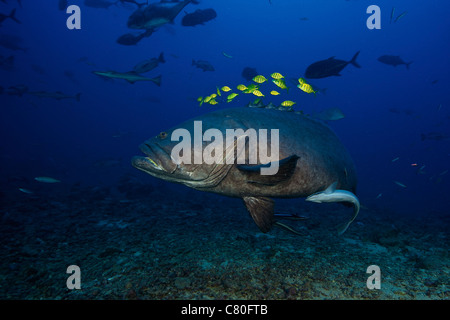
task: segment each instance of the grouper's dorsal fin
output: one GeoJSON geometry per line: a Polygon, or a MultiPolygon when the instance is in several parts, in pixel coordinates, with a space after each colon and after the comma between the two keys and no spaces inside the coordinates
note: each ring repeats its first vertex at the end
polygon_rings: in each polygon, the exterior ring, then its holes
{"type": "Polygon", "coordinates": [[[294,173],[296,166],[297,160],[300,158],[296,155],[293,155],[278,161],[278,164],[271,163],[260,165],[237,165],[237,167],[246,177],[246,181],[249,183],[253,183],[267,185],[275,185],[290,178],[294,173]],[[261,168],[266,168],[274,165],[278,165],[278,172],[273,175],[261,175],[261,168]]]}
{"type": "Polygon", "coordinates": [[[254,221],[262,232],[264,233],[268,232],[271,228],[274,222],[274,210],[273,212],[274,205],[274,201],[269,198],[263,197],[244,197],[243,199],[247,209],[252,217],[254,221]]]}

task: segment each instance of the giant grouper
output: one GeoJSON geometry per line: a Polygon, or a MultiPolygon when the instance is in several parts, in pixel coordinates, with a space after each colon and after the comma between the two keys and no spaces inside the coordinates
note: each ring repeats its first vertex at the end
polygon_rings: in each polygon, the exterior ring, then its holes
{"type": "Polygon", "coordinates": [[[140,149],[147,156],[137,156],[132,159],[133,166],[157,178],[182,184],[198,190],[212,192],[227,196],[242,198],[252,218],[262,232],[268,232],[277,221],[274,215],[274,202],[271,198],[287,198],[308,197],[307,200],[318,202],[347,202],[355,207],[352,219],[339,230],[343,233],[359,212],[359,202],[355,195],[357,180],[354,164],[348,152],[336,135],[326,124],[301,114],[261,108],[245,108],[241,107],[218,110],[187,121],[140,144],[140,149]],[[267,161],[267,157],[258,157],[255,162],[254,154],[261,155],[261,151],[274,155],[278,150],[278,159],[267,161]],[[250,132],[259,134],[257,146],[249,137],[250,132]],[[234,132],[235,137],[231,141],[225,138],[229,132],[234,132]],[[209,155],[218,161],[202,159],[202,151],[203,155],[209,155]],[[278,138],[272,130],[278,129],[278,138]],[[270,168],[277,169],[267,174],[270,168]],[[226,140],[234,143],[226,144],[226,140]]]}

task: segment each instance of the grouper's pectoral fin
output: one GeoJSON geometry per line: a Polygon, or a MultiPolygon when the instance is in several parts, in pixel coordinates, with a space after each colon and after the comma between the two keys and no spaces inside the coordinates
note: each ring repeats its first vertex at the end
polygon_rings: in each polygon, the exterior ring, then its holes
{"type": "Polygon", "coordinates": [[[296,166],[297,160],[300,158],[296,155],[292,155],[279,161],[276,163],[270,163],[262,165],[237,165],[237,167],[246,177],[247,183],[253,183],[267,185],[275,185],[290,178],[294,173],[296,166]],[[261,168],[274,166],[274,165],[278,166],[278,170],[276,174],[270,175],[261,175],[261,168]]]}
{"type": "Polygon", "coordinates": [[[274,222],[274,201],[269,198],[263,197],[244,197],[243,199],[247,209],[255,222],[261,231],[265,233],[270,230],[274,222]]]}

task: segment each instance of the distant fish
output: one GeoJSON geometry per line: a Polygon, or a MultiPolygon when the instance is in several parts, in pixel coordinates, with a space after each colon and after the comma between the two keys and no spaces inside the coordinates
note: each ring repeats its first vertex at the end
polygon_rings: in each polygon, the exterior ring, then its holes
{"type": "Polygon", "coordinates": [[[130,134],[130,132],[118,132],[114,134],[110,137],[116,138],[120,138],[126,136],[130,134]]]}
{"type": "Polygon", "coordinates": [[[405,187],[407,186],[402,183],[397,181],[394,181],[394,183],[403,188],[407,188],[405,187]]]}
{"type": "Polygon", "coordinates": [[[243,91],[247,89],[247,86],[246,86],[242,84],[241,84],[237,86],[237,89],[241,91],[243,91]]]}
{"type": "Polygon", "coordinates": [[[34,192],[30,190],[23,188],[19,188],[19,192],[20,191],[27,194],[33,194],[34,192]]]}
{"type": "Polygon", "coordinates": [[[146,60],[138,64],[133,68],[134,72],[139,73],[137,74],[146,73],[152,70],[157,67],[160,63],[165,63],[163,52],[161,52],[158,58],[152,58],[148,60],[146,60]]]}
{"type": "Polygon", "coordinates": [[[35,180],[39,182],[48,183],[58,183],[62,181],[49,177],[41,176],[43,177],[35,177],[35,180]]]}
{"type": "Polygon", "coordinates": [[[246,67],[245,67],[242,72],[242,77],[248,81],[251,81],[254,77],[258,75],[256,68],[246,67]]]}
{"type": "Polygon", "coordinates": [[[230,58],[234,58],[232,56],[224,52],[221,53],[226,57],[232,59],[230,58]]]}
{"type": "Polygon", "coordinates": [[[285,77],[281,74],[277,72],[275,72],[271,74],[271,77],[274,79],[281,79],[285,77]]]}
{"type": "Polygon", "coordinates": [[[416,174],[419,175],[423,175],[427,173],[424,171],[424,170],[426,166],[424,165],[421,166],[421,167],[416,170],[416,174]]]}
{"type": "Polygon", "coordinates": [[[203,70],[203,72],[210,71],[215,71],[214,67],[207,61],[203,60],[199,60],[195,61],[193,58],[192,62],[192,66],[197,66],[195,67],[199,68],[203,70]]]}
{"type": "MultiPolygon", "coordinates": [[[[311,84],[308,80],[308,85],[310,85],[312,89],[315,93],[315,94],[319,94],[326,95],[327,88],[320,88],[315,85],[311,84]]],[[[294,78],[291,78],[289,79],[292,84],[298,87],[298,86],[300,83],[300,79],[303,79],[304,82],[306,80],[302,78],[298,79],[294,78]]]]}
{"type": "Polygon", "coordinates": [[[28,94],[33,95],[38,97],[51,98],[58,100],[67,99],[74,99],[79,102],[80,101],[81,93],[79,93],[74,96],[67,95],[59,91],[55,92],[38,91],[34,91],[30,92],[29,90],[28,94]]]}
{"type": "Polygon", "coordinates": [[[402,114],[409,115],[409,116],[414,114],[414,110],[406,108],[404,109],[400,109],[395,107],[391,107],[390,109],[389,107],[389,112],[397,114],[402,114]]]}
{"type": "MultiPolygon", "coordinates": [[[[199,102],[199,106],[202,106],[203,103],[208,103],[212,105],[214,105],[218,104],[217,100],[214,99],[219,95],[220,97],[221,95],[222,94],[218,94],[214,93],[210,95],[203,98],[204,97],[199,97],[197,98],[197,102],[199,102]]],[[[216,91],[219,92],[221,91],[216,91]]]]}
{"type": "Polygon", "coordinates": [[[234,98],[238,96],[238,94],[236,93],[232,93],[228,95],[227,98],[227,102],[231,102],[234,98]]]}
{"type": "Polygon", "coordinates": [[[257,90],[255,90],[251,93],[254,94],[256,96],[260,97],[264,97],[264,95],[261,91],[257,90]]]}
{"type": "Polygon", "coordinates": [[[431,132],[426,134],[421,134],[421,139],[422,141],[427,140],[436,140],[434,141],[448,140],[449,138],[448,136],[441,134],[443,133],[435,132],[431,132]]]}
{"type": "Polygon", "coordinates": [[[350,61],[339,60],[334,58],[334,56],[328,59],[319,61],[312,64],[308,66],[305,72],[305,78],[313,79],[317,79],[322,78],[333,76],[341,76],[340,72],[349,64],[351,64],[358,68],[362,68],[356,61],[356,60],[360,52],[359,50],[352,58],[350,61]]]}
{"type": "Polygon", "coordinates": [[[381,198],[382,197],[382,193],[379,193],[376,198],[377,199],[381,198]]]}
{"type": "Polygon", "coordinates": [[[281,89],[286,89],[288,91],[289,89],[286,84],[284,80],[285,79],[272,79],[272,82],[276,85],[281,89]]]}
{"type": "Polygon", "coordinates": [[[252,80],[255,82],[260,84],[265,82],[266,81],[268,80],[262,75],[259,75],[255,76],[252,80]]]}
{"type": "MultiPolygon", "coordinates": [[[[209,103],[210,100],[215,98],[215,95],[213,94],[208,96],[207,96],[201,101],[204,103],[209,103]]],[[[198,100],[199,102],[200,97],[198,100]]]]}
{"type": "Polygon", "coordinates": [[[312,93],[316,94],[316,92],[310,84],[306,83],[305,79],[304,78],[300,78],[298,79],[299,83],[297,86],[299,89],[309,94],[312,93]]]}
{"type": "Polygon", "coordinates": [[[28,49],[21,46],[22,38],[16,35],[4,33],[0,34],[0,46],[1,46],[10,50],[17,51],[22,51],[27,52],[28,49]]]}
{"type": "Polygon", "coordinates": [[[128,46],[135,45],[141,41],[144,37],[150,37],[154,31],[153,28],[139,34],[128,33],[123,35],[119,37],[116,41],[119,44],[128,46]]]}
{"type": "Polygon", "coordinates": [[[159,27],[165,24],[173,22],[176,17],[185,6],[192,2],[189,0],[185,0],[178,2],[158,2],[150,4],[147,6],[137,9],[129,18],[127,24],[128,28],[135,29],[140,29],[145,30],[154,29],[159,27]]]}
{"type": "Polygon", "coordinates": [[[400,56],[386,55],[382,55],[384,56],[380,56],[377,60],[382,63],[394,66],[395,67],[399,65],[405,65],[408,70],[410,65],[413,61],[407,63],[400,58],[400,56]]]}
{"type": "Polygon", "coordinates": [[[294,105],[295,103],[296,105],[296,102],[289,100],[285,100],[287,101],[283,101],[281,104],[281,106],[286,107],[290,107],[294,105]]]}
{"type": "Polygon", "coordinates": [[[15,21],[16,23],[21,24],[21,23],[15,16],[16,9],[12,9],[12,10],[9,15],[7,15],[0,13],[0,25],[8,18],[15,21]]]}
{"type": "Polygon", "coordinates": [[[135,45],[141,41],[143,37],[142,34],[138,34],[136,35],[132,33],[128,33],[119,37],[116,41],[119,44],[128,46],[135,45]]]}
{"type": "Polygon", "coordinates": [[[90,61],[89,62],[89,58],[85,56],[82,57],[77,60],[78,63],[84,63],[90,66],[95,66],[95,63],[94,63],[90,61]]]}
{"type": "Polygon", "coordinates": [[[217,14],[215,10],[211,8],[207,9],[198,9],[194,12],[192,13],[188,13],[183,17],[182,22],[181,22],[183,26],[189,26],[204,25],[204,23],[211,20],[216,18],[217,14]]]}
{"type": "Polygon", "coordinates": [[[395,11],[395,7],[392,7],[390,18],[390,25],[392,22],[395,11]]]}
{"type": "Polygon", "coordinates": [[[247,94],[254,93],[252,92],[259,89],[259,85],[252,83],[248,85],[245,90],[242,91],[247,94]]]}
{"type": "Polygon", "coordinates": [[[336,121],[345,118],[345,115],[339,108],[335,107],[333,108],[329,108],[322,111],[318,113],[312,115],[313,118],[316,118],[325,121],[336,121]]]}
{"type": "Polygon", "coordinates": [[[398,16],[397,17],[394,21],[394,23],[395,23],[402,18],[407,14],[407,11],[406,11],[402,13],[398,16]]]}
{"type": "Polygon", "coordinates": [[[399,160],[401,158],[397,157],[393,159],[392,158],[391,162],[395,162],[399,160]]]}
{"type": "Polygon", "coordinates": [[[161,80],[162,76],[160,75],[154,78],[147,78],[140,75],[134,72],[133,71],[124,73],[113,71],[93,71],[93,73],[101,77],[112,79],[120,79],[125,80],[130,83],[133,84],[136,82],[141,81],[149,81],[153,82],[157,85],[160,86],[161,84],[161,80]]]}
{"type": "Polygon", "coordinates": [[[26,93],[27,93],[29,88],[27,86],[23,85],[17,85],[7,88],[9,89],[5,92],[9,95],[13,96],[17,96],[21,97],[26,93]]]}
{"type": "Polygon", "coordinates": [[[353,204],[354,209],[354,213],[351,219],[345,224],[339,228],[339,234],[343,234],[347,230],[348,226],[352,223],[357,216],[359,212],[360,208],[360,203],[358,199],[352,192],[345,190],[336,190],[337,182],[333,182],[325,191],[315,193],[307,197],[306,200],[311,202],[320,203],[327,202],[325,203],[340,202],[347,202],[353,204]]]}
{"type": "Polygon", "coordinates": [[[138,8],[140,8],[144,6],[148,5],[148,0],[145,2],[139,3],[134,0],[119,0],[115,3],[120,2],[123,4],[128,3],[134,4],[138,6],[138,8]]]}

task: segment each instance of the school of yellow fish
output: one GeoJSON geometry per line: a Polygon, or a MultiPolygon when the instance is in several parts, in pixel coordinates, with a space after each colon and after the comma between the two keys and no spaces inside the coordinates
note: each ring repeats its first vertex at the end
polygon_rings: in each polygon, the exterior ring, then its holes
{"type": "MultiPolygon", "coordinates": [[[[205,103],[212,105],[216,105],[221,101],[232,102],[240,93],[231,92],[232,88],[226,85],[221,87],[216,86],[216,92],[206,96],[201,96],[197,98],[197,101],[201,107],[205,103]],[[222,98],[222,93],[227,93],[227,95],[222,98]]],[[[236,89],[244,94],[252,94],[258,97],[265,97],[265,94],[260,90],[260,85],[269,80],[264,75],[257,75],[252,79],[254,83],[246,85],[242,84],[237,85],[236,89]]],[[[289,87],[287,87],[284,76],[281,73],[275,72],[270,74],[271,82],[281,89],[289,93],[289,87]]],[[[311,93],[316,94],[317,90],[314,90],[313,86],[307,83],[304,78],[299,78],[297,87],[304,92],[309,94],[311,93]]],[[[284,107],[292,107],[296,102],[289,100],[285,100],[280,105],[284,107]]],[[[281,93],[275,90],[271,90],[269,95],[277,96],[281,93]]]]}

